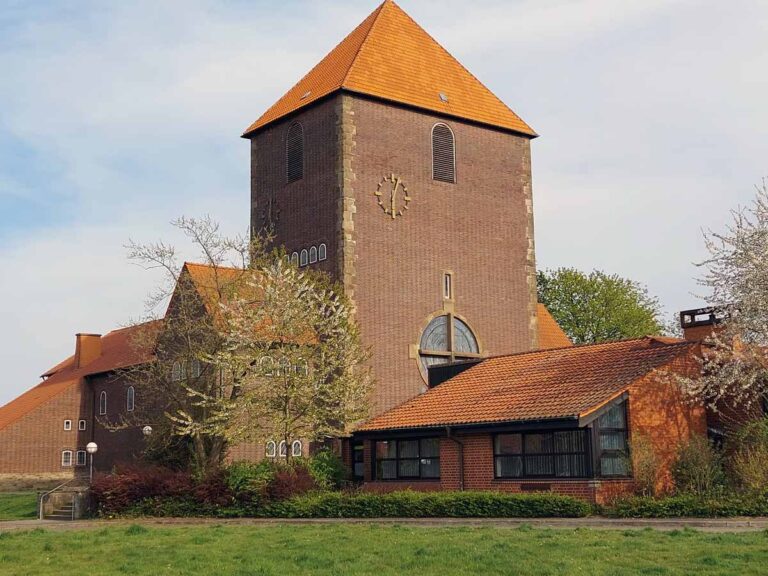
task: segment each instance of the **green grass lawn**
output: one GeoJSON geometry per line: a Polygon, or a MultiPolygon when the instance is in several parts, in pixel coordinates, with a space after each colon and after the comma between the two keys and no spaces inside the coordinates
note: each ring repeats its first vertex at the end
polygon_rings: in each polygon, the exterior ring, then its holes
{"type": "Polygon", "coordinates": [[[686,530],[667,533],[649,530],[627,531],[558,530],[522,528],[467,527],[435,528],[397,525],[381,526],[343,524],[339,525],[210,526],[150,528],[135,526],[60,532],[33,531],[0,533],[0,575],[94,574],[200,575],[392,575],[415,574],[429,576],[525,574],[556,575],[695,574],[699,576],[719,574],[765,574],[768,563],[768,533],[710,534],[686,530]]]}
{"type": "Polygon", "coordinates": [[[27,492],[23,493],[0,493],[0,521],[7,520],[32,519],[37,518],[37,494],[34,492],[27,492]]]}

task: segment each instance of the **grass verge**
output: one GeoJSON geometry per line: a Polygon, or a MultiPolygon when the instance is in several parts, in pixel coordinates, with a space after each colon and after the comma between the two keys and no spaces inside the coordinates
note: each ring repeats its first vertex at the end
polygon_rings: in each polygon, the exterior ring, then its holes
{"type": "Polygon", "coordinates": [[[106,576],[119,574],[152,575],[212,574],[223,575],[391,575],[416,574],[422,576],[527,574],[544,576],[568,574],[610,575],[660,574],[698,576],[736,574],[744,576],[764,574],[768,559],[768,533],[710,534],[687,530],[664,532],[649,530],[608,531],[535,529],[525,526],[517,529],[486,527],[427,528],[398,525],[382,526],[341,524],[316,526],[213,526],[150,528],[138,525],[79,531],[49,532],[42,530],[0,533],[0,573],[21,575],[78,574],[86,565],[89,572],[106,576]]]}
{"type": "Polygon", "coordinates": [[[0,521],[9,520],[14,520],[33,519],[37,517],[37,494],[34,492],[25,492],[23,493],[0,493],[0,521]]]}

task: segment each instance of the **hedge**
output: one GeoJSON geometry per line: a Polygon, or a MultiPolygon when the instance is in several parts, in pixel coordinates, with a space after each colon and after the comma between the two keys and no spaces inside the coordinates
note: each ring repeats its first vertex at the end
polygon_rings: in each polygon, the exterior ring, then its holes
{"type": "Polygon", "coordinates": [[[714,497],[703,497],[692,495],[684,495],[662,498],[640,497],[629,497],[618,499],[602,511],[607,516],[623,518],[656,518],[679,517],[723,517],[746,516],[768,516],[768,494],[729,494],[714,497]]]}
{"type": "Polygon", "coordinates": [[[583,517],[592,514],[592,505],[573,497],[550,494],[507,494],[491,492],[436,492],[424,493],[408,491],[383,494],[360,492],[322,492],[307,494],[258,506],[238,503],[227,506],[206,505],[185,498],[146,498],[122,511],[120,516],[201,517],[323,518],[392,518],[463,517],[492,518],[583,517]]]}

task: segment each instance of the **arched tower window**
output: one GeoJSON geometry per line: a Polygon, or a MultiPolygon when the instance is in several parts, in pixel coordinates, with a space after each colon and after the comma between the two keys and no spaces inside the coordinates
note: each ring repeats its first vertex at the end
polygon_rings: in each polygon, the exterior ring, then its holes
{"type": "Polygon", "coordinates": [[[318,252],[317,248],[318,247],[312,246],[309,251],[309,263],[312,264],[316,263],[318,260],[318,252]]]}
{"type": "Polygon", "coordinates": [[[286,171],[288,183],[303,179],[304,163],[304,145],[303,128],[300,123],[293,123],[288,129],[286,137],[286,171]]]}
{"type": "Polygon", "coordinates": [[[456,179],[455,160],[455,141],[453,133],[449,127],[445,124],[439,123],[434,126],[432,130],[432,151],[433,179],[436,180],[451,183],[455,183],[456,179]]]}
{"type": "Polygon", "coordinates": [[[467,324],[452,314],[446,314],[434,318],[425,329],[420,340],[419,351],[422,367],[426,371],[430,366],[475,358],[480,358],[479,347],[476,337],[467,324]]]}
{"type": "Polygon", "coordinates": [[[326,260],[327,256],[327,248],[325,243],[323,243],[319,245],[318,252],[318,261],[322,261],[326,260]]]}
{"type": "Polygon", "coordinates": [[[107,412],[107,395],[106,391],[102,391],[100,394],[99,401],[99,414],[104,416],[107,412]]]}
{"type": "Polygon", "coordinates": [[[135,405],[135,388],[132,386],[128,386],[126,393],[126,411],[130,412],[134,411],[135,405]]]}
{"type": "Polygon", "coordinates": [[[265,451],[266,457],[273,458],[276,456],[276,443],[271,440],[266,443],[266,446],[265,451]]]}

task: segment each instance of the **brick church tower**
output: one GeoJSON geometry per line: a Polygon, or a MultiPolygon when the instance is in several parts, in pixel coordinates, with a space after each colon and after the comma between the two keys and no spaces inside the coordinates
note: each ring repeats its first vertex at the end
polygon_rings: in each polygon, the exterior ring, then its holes
{"type": "Polygon", "coordinates": [[[371,347],[376,387],[372,414],[378,414],[422,392],[426,386],[426,365],[537,348],[537,313],[530,156],[530,141],[536,133],[506,106],[395,4],[386,0],[316,66],[244,132],[251,143],[251,221],[254,232],[269,226],[297,264],[322,269],[341,282],[354,303],[364,343],[371,347]]]}

